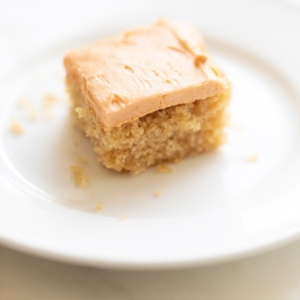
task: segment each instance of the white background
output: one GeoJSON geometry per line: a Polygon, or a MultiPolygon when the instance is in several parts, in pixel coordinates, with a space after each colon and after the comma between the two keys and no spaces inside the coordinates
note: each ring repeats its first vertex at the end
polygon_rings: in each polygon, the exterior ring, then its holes
{"type": "MultiPolygon", "coordinates": [[[[183,270],[158,272],[124,271],[113,271],[74,266],[57,262],[53,262],[14,251],[0,245],[0,299],[104,299],[108,300],[119,299],[133,299],[144,300],[153,299],[174,300],[178,299],[233,300],[246,300],[250,299],[261,300],[287,300],[300,299],[300,242],[295,242],[290,245],[258,256],[238,261],[215,266],[183,270]]],[[[51,17],[53,11],[59,10],[59,1],[50,7],[34,1],[2,1],[0,3],[0,77],[5,74],[24,57],[35,53],[29,53],[29,49],[39,48],[39,42],[46,46],[51,45],[51,41],[64,36],[65,32],[59,32],[50,27],[44,28],[39,26],[41,20],[47,16],[51,22],[57,21],[51,17]],[[28,15],[38,5],[42,8],[39,13],[33,19],[28,20],[28,15]],[[21,47],[23,51],[15,51],[21,47]]],[[[73,28],[76,34],[80,34],[80,16],[74,14],[74,19],[78,18],[78,26],[73,28]]],[[[289,1],[299,10],[300,19],[300,0],[289,1]]],[[[55,17],[63,19],[65,15],[59,14],[55,17]]]]}

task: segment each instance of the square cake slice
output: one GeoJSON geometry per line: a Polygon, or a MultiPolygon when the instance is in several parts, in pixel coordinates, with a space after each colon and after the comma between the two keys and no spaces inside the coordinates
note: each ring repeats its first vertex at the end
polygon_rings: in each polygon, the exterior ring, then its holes
{"type": "Polygon", "coordinates": [[[133,174],[143,172],[147,167],[166,162],[174,162],[188,156],[214,149],[224,142],[223,128],[226,123],[226,108],[231,95],[231,85],[225,74],[213,61],[205,49],[204,43],[196,28],[186,23],[169,21],[163,19],[150,26],[137,28],[98,42],[67,54],[63,60],[67,72],[66,81],[78,122],[79,126],[91,140],[99,160],[105,167],[120,171],[128,171],[133,174]]]}

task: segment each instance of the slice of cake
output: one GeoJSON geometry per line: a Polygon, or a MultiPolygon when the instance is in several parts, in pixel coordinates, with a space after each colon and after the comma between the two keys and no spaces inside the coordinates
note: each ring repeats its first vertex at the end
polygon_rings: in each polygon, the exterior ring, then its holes
{"type": "Polygon", "coordinates": [[[224,142],[223,128],[226,122],[225,109],[230,99],[231,85],[225,74],[216,65],[206,51],[203,41],[196,28],[188,24],[166,20],[160,20],[153,25],[131,30],[69,53],[65,56],[64,63],[67,72],[66,81],[78,122],[79,126],[91,140],[99,160],[105,167],[120,171],[128,171],[133,174],[143,172],[148,166],[177,161],[185,157],[214,149],[224,142]]]}

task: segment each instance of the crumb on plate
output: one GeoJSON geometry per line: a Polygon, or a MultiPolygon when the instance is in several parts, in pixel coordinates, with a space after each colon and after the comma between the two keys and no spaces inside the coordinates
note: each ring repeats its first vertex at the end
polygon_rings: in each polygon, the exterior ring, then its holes
{"type": "Polygon", "coordinates": [[[27,109],[32,107],[32,100],[26,97],[22,97],[20,98],[18,103],[20,107],[25,108],[27,109]]]}
{"type": "Polygon", "coordinates": [[[77,159],[78,162],[82,164],[88,164],[88,163],[87,159],[82,156],[79,156],[77,159]]]}
{"type": "Polygon", "coordinates": [[[256,162],[258,158],[258,155],[252,155],[244,157],[244,161],[248,163],[256,162]]]}
{"type": "Polygon", "coordinates": [[[79,147],[80,146],[80,142],[78,140],[74,140],[74,143],[73,141],[74,146],[79,147]]]}
{"type": "Polygon", "coordinates": [[[162,192],[163,191],[159,190],[155,192],[154,195],[156,197],[160,197],[162,193],[162,192]]]}
{"type": "Polygon", "coordinates": [[[44,96],[44,106],[47,108],[53,107],[52,106],[56,101],[57,103],[57,97],[51,94],[48,94],[44,96]]]}
{"type": "Polygon", "coordinates": [[[85,169],[79,166],[72,166],[70,167],[72,174],[73,172],[74,177],[74,181],[76,185],[82,188],[86,187],[88,182],[88,178],[86,172],[85,174],[85,169]]]}
{"type": "Polygon", "coordinates": [[[52,120],[54,116],[53,115],[50,111],[44,111],[46,112],[41,112],[40,114],[40,118],[43,120],[52,120]]]}
{"type": "Polygon", "coordinates": [[[32,108],[28,109],[28,111],[29,119],[34,120],[36,120],[38,117],[38,113],[36,109],[32,108]]]}
{"type": "Polygon", "coordinates": [[[228,123],[228,127],[232,128],[233,129],[238,132],[244,132],[244,128],[243,126],[238,124],[228,123]]]}
{"type": "Polygon", "coordinates": [[[57,101],[57,97],[51,94],[48,94],[44,96],[44,99],[43,106],[41,109],[37,109],[31,99],[25,97],[21,97],[19,101],[19,105],[25,110],[25,112],[30,120],[49,120],[53,119],[53,114],[52,114],[50,109],[55,102],[57,101]]]}
{"type": "Polygon", "coordinates": [[[127,219],[128,218],[124,215],[123,214],[120,218],[121,221],[123,221],[127,219]]]}
{"type": "Polygon", "coordinates": [[[160,165],[157,165],[156,169],[158,173],[162,174],[169,173],[173,173],[174,170],[168,166],[163,164],[158,164],[160,165]]]}
{"type": "Polygon", "coordinates": [[[24,130],[20,123],[14,119],[13,118],[11,125],[11,132],[17,135],[22,135],[24,132],[24,130]]]}
{"type": "Polygon", "coordinates": [[[97,204],[95,207],[96,211],[102,211],[103,210],[103,206],[101,204],[97,204]]]}

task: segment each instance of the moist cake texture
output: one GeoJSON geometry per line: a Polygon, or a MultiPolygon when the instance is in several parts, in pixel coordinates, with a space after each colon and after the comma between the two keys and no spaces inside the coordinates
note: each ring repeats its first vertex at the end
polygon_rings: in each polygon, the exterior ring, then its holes
{"type": "Polygon", "coordinates": [[[223,129],[226,123],[226,108],[231,95],[231,85],[225,74],[213,61],[205,49],[204,42],[196,29],[188,24],[164,20],[160,20],[152,25],[131,30],[75,51],[69,52],[65,57],[64,62],[67,73],[66,80],[73,106],[72,110],[77,120],[78,127],[91,139],[99,160],[105,167],[120,171],[128,171],[133,174],[141,173],[149,166],[178,161],[184,157],[214,149],[223,143],[224,139],[223,129]]]}

